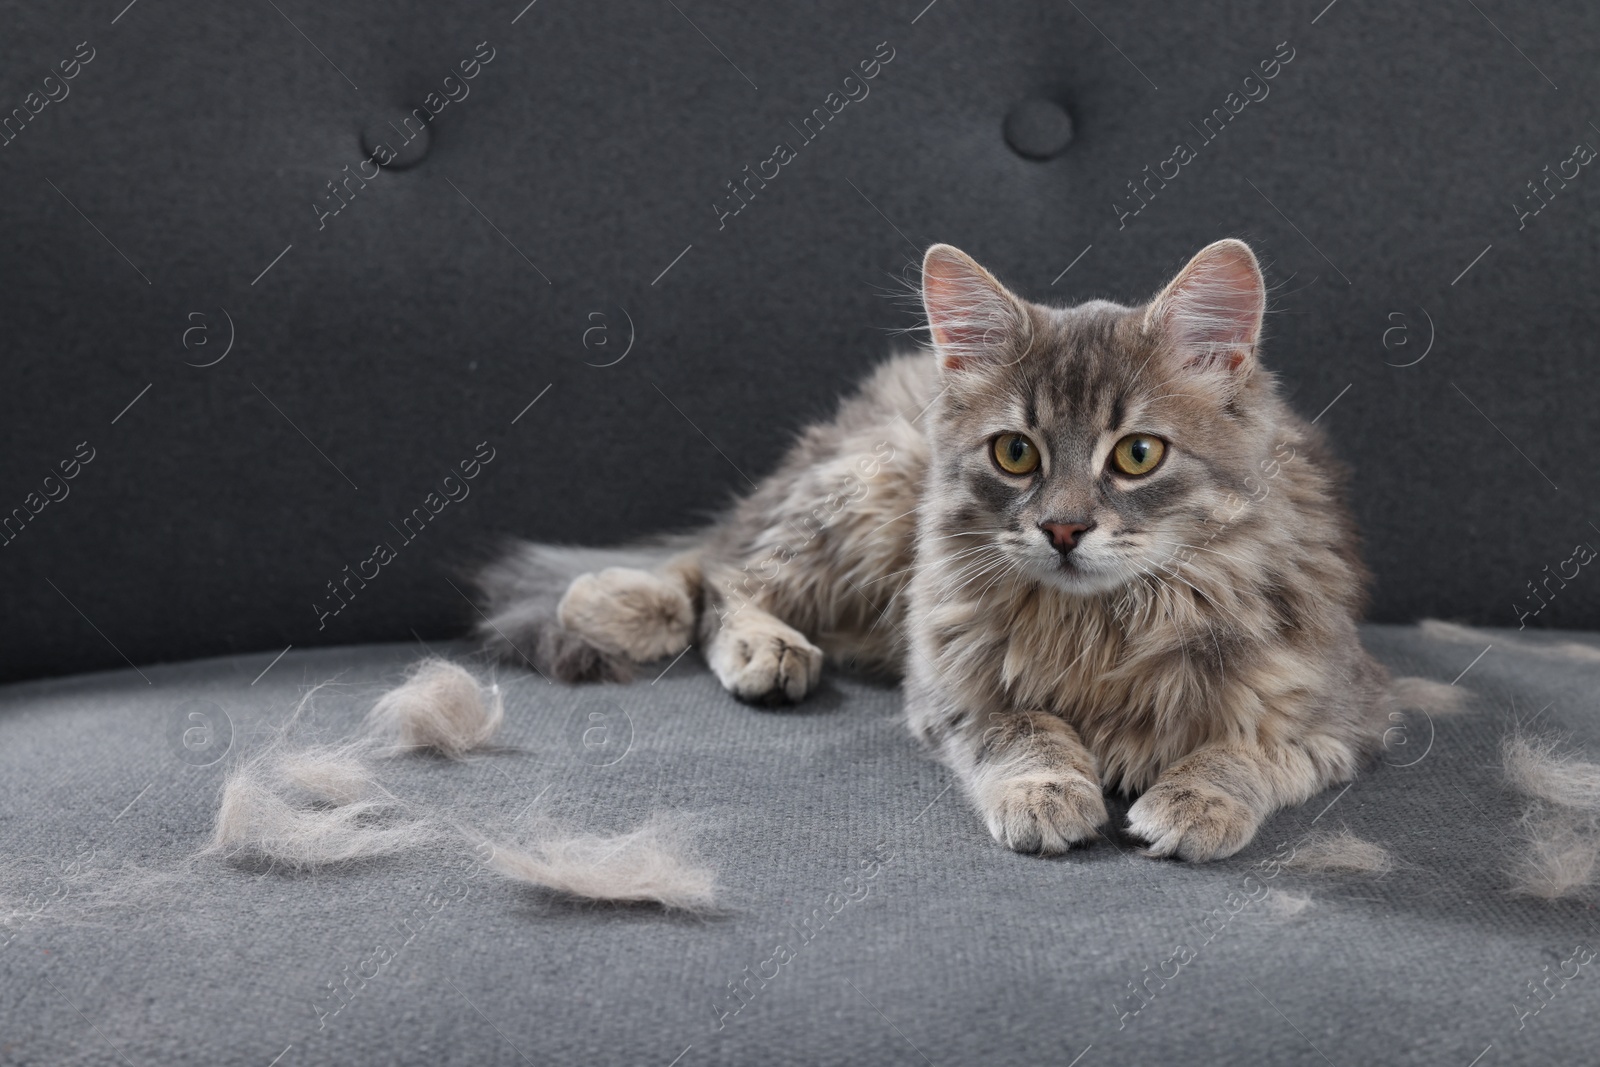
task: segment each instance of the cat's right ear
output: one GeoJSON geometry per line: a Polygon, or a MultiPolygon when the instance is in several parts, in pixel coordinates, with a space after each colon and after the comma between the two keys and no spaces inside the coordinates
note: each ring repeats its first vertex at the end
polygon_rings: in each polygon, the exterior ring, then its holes
{"type": "Polygon", "coordinates": [[[1014,340],[1028,331],[1028,319],[1019,299],[967,254],[947,244],[935,244],[925,253],[922,274],[922,296],[932,339],[945,371],[957,371],[980,364],[1017,358],[1014,340]]]}

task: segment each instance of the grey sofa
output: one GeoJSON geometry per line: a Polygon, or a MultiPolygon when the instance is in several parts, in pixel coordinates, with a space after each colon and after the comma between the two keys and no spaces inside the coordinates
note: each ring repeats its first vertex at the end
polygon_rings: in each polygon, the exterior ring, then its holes
{"type": "Polygon", "coordinates": [[[0,586],[6,594],[0,701],[0,1063],[43,1063],[1302,1063],[1589,1063],[1596,1045],[1590,900],[1534,901],[1508,893],[1524,812],[1499,772],[1500,738],[1527,722],[1593,748],[1600,582],[1549,577],[1594,533],[1596,185],[1589,172],[1600,16],[1590,5],[1128,5],[812,4],[780,8],[650,4],[212,6],[131,4],[0,5],[0,214],[6,234],[0,586]],[[1142,298],[1203,244],[1230,233],[1253,242],[1275,285],[1265,358],[1354,467],[1354,500],[1376,581],[1367,644],[1389,667],[1471,690],[1463,715],[1397,720],[1386,756],[1352,786],[1275,817],[1245,853],[1204,868],[1145,860],[1120,836],[1054,862],[1002,851],[899,725],[894,689],[837,675],[798,711],[752,711],[725,696],[693,655],[628,687],[565,688],[501,668],[510,708],[499,749],[460,765],[418,758],[384,764],[389,788],[458,822],[512,830],[534,814],[619,830],[660,809],[683,813],[722,883],[720,910],[702,919],[573,903],[489,878],[455,847],[305,876],[200,858],[224,773],[272,740],[309,687],[321,683],[301,728],[335,740],[428,648],[492,671],[461,638],[476,619],[464,575],[503,535],[599,544],[692,524],[774,463],[788,434],[915,327],[910,268],[931,240],[961,245],[1033,299],[1142,298]],[[1344,826],[1404,861],[1383,877],[1295,874],[1279,861],[1311,832],[1344,826]],[[381,541],[395,550],[376,578],[345,584],[381,541]],[[1430,615],[1479,630],[1416,629],[1430,615]]]}

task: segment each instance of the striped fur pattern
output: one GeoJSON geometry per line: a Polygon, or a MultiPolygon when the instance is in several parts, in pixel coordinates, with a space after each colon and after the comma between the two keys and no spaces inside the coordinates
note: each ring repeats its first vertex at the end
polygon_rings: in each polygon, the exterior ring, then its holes
{"type": "MultiPolygon", "coordinates": [[[[909,726],[951,767],[996,841],[1019,851],[1054,854],[1096,838],[1107,820],[1104,789],[1138,795],[1126,827],[1153,855],[1212,860],[1243,848],[1269,813],[1350,778],[1377,749],[1393,703],[1386,673],[1360,646],[1356,629],[1366,582],[1338,471],[1320,432],[1290,411],[1256,356],[1266,292],[1254,254],[1231,239],[1206,248],[1150,303],[1135,308],[1099,301],[1059,310],[1022,301],[958,249],[935,245],[925,259],[923,295],[934,345],[883,364],[827,423],[806,429],[780,468],[709,530],[678,545],[676,555],[585,578],[558,566],[561,550],[523,547],[484,582],[493,613],[483,629],[494,648],[570,679],[607,675],[698,643],[713,671],[735,696],[754,702],[796,702],[816,685],[824,659],[903,677],[909,726]],[[1159,438],[1166,450],[1151,472],[1128,477],[1111,462],[1117,442],[1133,433],[1159,438]],[[1004,434],[1026,434],[1040,461],[1031,473],[1006,473],[993,452],[1004,434]],[[546,583],[564,577],[569,586],[560,603],[526,579],[535,558],[546,583]],[[1057,547],[1063,523],[1079,531],[1071,549],[1057,547]]],[[[587,554],[592,569],[629,561],[628,553],[587,554]]]]}

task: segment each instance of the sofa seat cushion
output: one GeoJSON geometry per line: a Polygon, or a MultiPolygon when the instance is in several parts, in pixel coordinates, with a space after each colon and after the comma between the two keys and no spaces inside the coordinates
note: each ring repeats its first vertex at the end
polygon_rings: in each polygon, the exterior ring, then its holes
{"type": "MultiPolygon", "coordinates": [[[[1469,1063],[1492,1045],[1489,1062],[1587,1062],[1593,1058],[1593,971],[1567,960],[1597,938],[1586,904],[1508,895],[1522,803],[1503,786],[1497,746],[1514,720],[1566,735],[1579,749],[1600,746],[1594,703],[1600,637],[1474,631],[1450,640],[1414,627],[1367,626],[1366,643],[1392,670],[1470,687],[1471,709],[1451,717],[1404,716],[1383,759],[1353,784],[1273,817],[1244,853],[1203,867],[1143,858],[1118,836],[1054,861],[1016,855],[996,846],[941,766],[919,751],[900,724],[897,689],[835,675],[799,710],[756,711],[729,698],[693,654],[628,686],[559,687],[528,673],[499,671],[508,713],[495,749],[458,763],[413,754],[382,763],[385,785],[438,817],[497,836],[545,816],[582,829],[623,830],[664,809],[692,821],[701,855],[719,872],[721,911],[703,918],[563,901],[486,873],[463,845],[299,875],[192,855],[206,842],[225,772],[272,741],[313,684],[293,737],[328,741],[353,735],[374,698],[424,652],[419,645],[366,646],[215,659],[17,684],[0,689],[0,916],[0,1062],[181,1064],[858,1063],[1469,1063]],[[1270,863],[1313,830],[1344,828],[1390,849],[1403,864],[1383,877],[1298,874],[1270,863]]],[[[472,662],[466,645],[439,650],[472,662]]]]}

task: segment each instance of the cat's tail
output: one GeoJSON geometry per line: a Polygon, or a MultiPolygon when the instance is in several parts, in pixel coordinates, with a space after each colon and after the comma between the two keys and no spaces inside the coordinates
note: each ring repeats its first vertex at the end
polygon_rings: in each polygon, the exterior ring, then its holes
{"type": "Polygon", "coordinates": [[[629,681],[633,666],[686,648],[694,626],[700,579],[695,549],[704,535],[677,535],[619,548],[590,548],[511,541],[496,558],[471,576],[479,592],[482,619],[475,631],[487,650],[503,662],[530,668],[561,682],[629,681]]]}

